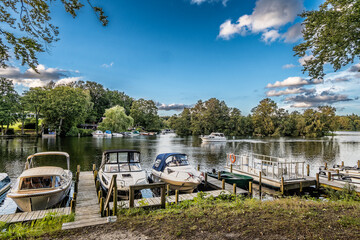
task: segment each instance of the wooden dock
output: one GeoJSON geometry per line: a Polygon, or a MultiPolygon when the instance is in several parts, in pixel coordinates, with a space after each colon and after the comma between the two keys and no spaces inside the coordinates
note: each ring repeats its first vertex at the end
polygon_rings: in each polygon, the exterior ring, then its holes
{"type": "MultiPolygon", "coordinates": [[[[213,188],[218,189],[222,189],[222,181],[212,177],[207,176],[207,184],[211,186],[213,188]]],[[[249,192],[243,189],[236,187],[236,194],[239,195],[248,195],[249,193],[249,192]]],[[[225,183],[225,190],[229,192],[231,194],[233,194],[233,185],[231,184],[225,183]]]]}
{"type": "Polygon", "coordinates": [[[354,187],[354,191],[358,194],[356,195],[360,195],[360,186],[357,184],[351,184],[351,182],[341,181],[342,180],[331,179],[330,182],[326,176],[324,177],[319,177],[319,185],[324,187],[328,187],[335,190],[340,191],[338,190],[343,190],[346,185],[349,184],[354,187]]]}
{"type": "Polygon", "coordinates": [[[24,212],[9,214],[1,215],[0,218],[0,222],[12,223],[23,222],[31,221],[41,219],[45,217],[48,213],[54,213],[58,216],[67,215],[69,215],[71,211],[69,207],[64,207],[66,208],[58,208],[43,210],[28,212],[24,212]]]}
{"type": "Polygon", "coordinates": [[[87,171],[85,172],[80,172],[79,177],[77,198],[76,199],[75,218],[75,222],[64,223],[62,227],[63,230],[95,225],[104,224],[108,222],[108,218],[102,218],[100,212],[100,207],[98,201],[98,197],[96,191],[96,189],[93,172],[91,171],[87,171]]]}

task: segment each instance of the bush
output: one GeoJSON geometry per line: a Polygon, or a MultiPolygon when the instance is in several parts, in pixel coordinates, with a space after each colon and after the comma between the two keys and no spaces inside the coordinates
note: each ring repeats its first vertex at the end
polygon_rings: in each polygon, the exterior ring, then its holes
{"type": "Polygon", "coordinates": [[[79,132],[81,136],[92,136],[92,134],[93,130],[91,129],[78,129],[79,132]]]}
{"type": "Polygon", "coordinates": [[[10,128],[6,130],[5,134],[8,135],[14,135],[15,133],[14,128],[10,128]]]}
{"type": "Polygon", "coordinates": [[[73,126],[72,126],[70,130],[66,133],[66,136],[78,136],[79,132],[79,129],[77,127],[73,126]]]}

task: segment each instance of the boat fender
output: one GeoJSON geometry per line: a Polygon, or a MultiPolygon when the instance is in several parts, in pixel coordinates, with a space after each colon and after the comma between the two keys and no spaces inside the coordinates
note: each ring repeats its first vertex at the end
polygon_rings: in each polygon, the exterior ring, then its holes
{"type": "Polygon", "coordinates": [[[229,155],[230,159],[230,161],[233,165],[236,161],[236,157],[235,154],[231,154],[229,155]]]}

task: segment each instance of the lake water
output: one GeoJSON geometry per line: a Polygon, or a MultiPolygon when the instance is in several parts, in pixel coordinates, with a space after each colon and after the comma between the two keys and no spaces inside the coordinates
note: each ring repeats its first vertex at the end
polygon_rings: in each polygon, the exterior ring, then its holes
{"type": "MultiPolygon", "coordinates": [[[[51,151],[62,151],[70,153],[71,169],[75,173],[77,165],[81,165],[81,170],[92,170],[92,164],[100,165],[102,152],[109,149],[136,149],[141,152],[143,169],[150,170],[156,156],[161,153],[170,152],[179,152],[188,154],[191,163],[195,166],[199,163],[202,170],[223,169],[226,162],[226,153],[233,152],[237,154],[244,153],[253,153],[285,158],[289,160],[301,160],[310,164],[310,172],[313,177],[320,166],[327,162],[329,166],[343,162],[348,166],[355,166],[360,158],[360,132],[337,132],[335,136],[316,139],[294,138],[238,138],[230,139],[226,142],[212,143],[202,143],[199,137],[189,137],[183,138],[172,134],[153,136],[142,136],[126,138],[97,138],[89,137],[79,138],[75,137],[57,138],[16,138],[10,139],[0,138],[0,172],[7,172],[13,182],[23,172],[26,157],[36,152],[51,151]]],[[[11,199],[5,199],[0,208],[0,214],[15,212],[16,206],[11,199]]],[[[40,159],[39,165],[54,165],[66,168],[66,162],[56,158],[50,160],[40,159]]]]}

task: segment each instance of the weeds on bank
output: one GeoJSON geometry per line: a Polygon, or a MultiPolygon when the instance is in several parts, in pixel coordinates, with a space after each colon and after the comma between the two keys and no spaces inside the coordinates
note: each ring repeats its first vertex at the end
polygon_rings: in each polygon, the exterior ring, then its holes
{"type": "Polygon", "coordinates": [[[360,201],[360,198],[355,191],[355,186],[351,185],[348,182],[341,190],[337,191],[327,187],[326,189],[325,187],[325,193],[328,199],[334,201],[342,200],[343,201],[360,201]]]}
{"type": "Polygon", "coordinates": [[[16,239],[36,237],[44,234],[45,233],[49,233],[55,231],[60,230],[62,226],[62,223],[69,222],[74,220],[74,216],[73,214],[65,216],[59,216],[55,213],[49,213],[42,219],[41,219],[26,223],[22,223],[10,224],[4,222],[0,222],[0,239],[16,239]]]}

